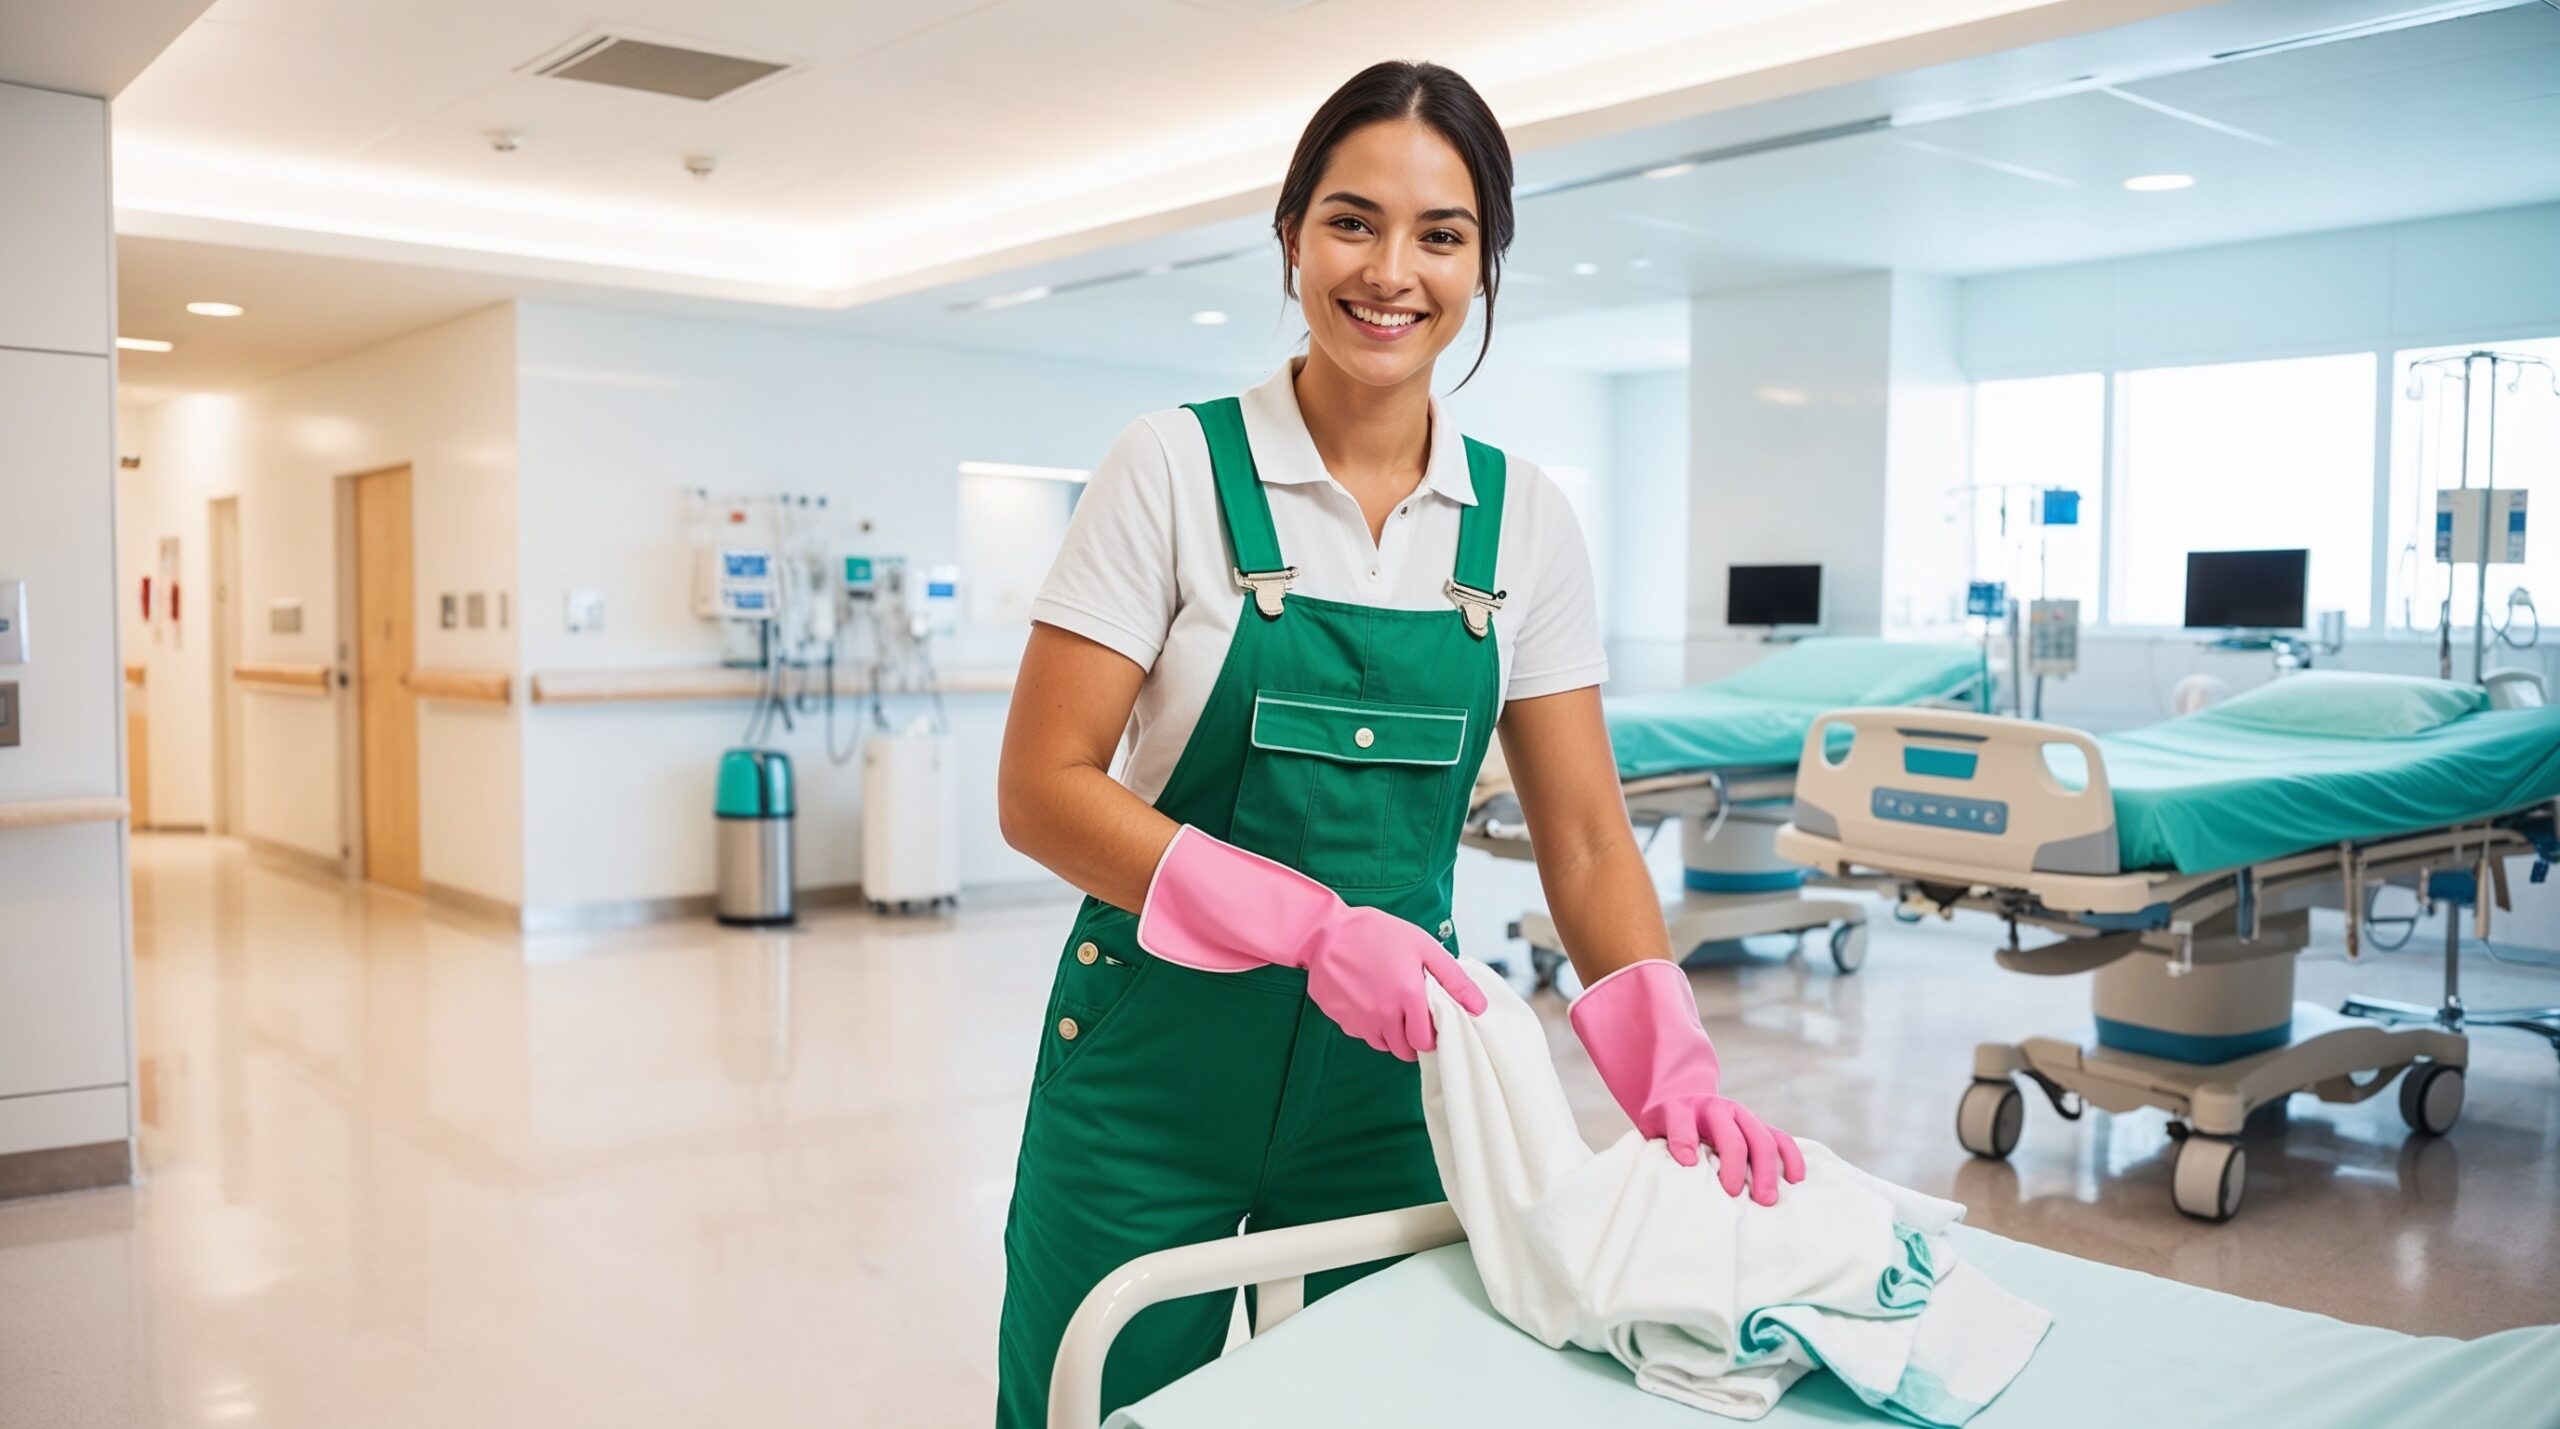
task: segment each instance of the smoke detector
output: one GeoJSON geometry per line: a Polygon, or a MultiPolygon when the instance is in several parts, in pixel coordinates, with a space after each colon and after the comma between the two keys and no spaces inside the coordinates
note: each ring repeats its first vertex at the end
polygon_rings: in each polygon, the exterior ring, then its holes
{"type": "Polygon", "coordinates": [[[494,151],[502,154],[516,152],[521,145],[522,137],[520,131],[509,129],[493,129],[485,132],[484,137],[494,151]]]}
{"type": "Polygon", "coordinates": [[[689,154],[682,157],[683,168],[697,181],[707,180],[717,170],[717,156],[702,154],[689,154]]]}

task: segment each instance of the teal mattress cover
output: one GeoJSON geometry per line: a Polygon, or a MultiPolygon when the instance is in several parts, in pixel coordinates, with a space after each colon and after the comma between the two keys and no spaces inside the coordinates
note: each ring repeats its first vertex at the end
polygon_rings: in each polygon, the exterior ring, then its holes
{"type": "Polygon", "coordinates": [[[1611,698],[1604,707],[1621,780],[1703,770],[1795,766],[1815,717],[1826,710],[1857,706],[1890,706],[1968,695],[1978,700],[1988,688],[1981,651],[1972,646],[1856,638],[1805,639],[1723,679],[1674,691],[1611,698]]]}
{"type": "Polygon", "coordinates": [[[2214,708],[2143,729],[2097,737],[2111,784],[2123,869],[2206,873],[2335,843],[2416,831],[2512,810],[2560,795],[2560,706],[2476,712],[2422,733],[2380,738],[2275,728],[2214,708]]]}
{"type": "MultiPolygon", "coordinates": [[[[2560,1427],[2560,1327],[2518,1329],[2470,1341],[2415,1337],[2244,1299],[1959,1228],[1961,1251],[2005,1287],[2048,1309],[2055,1325],[2026,1370],[1971,1425],[1973,1429],[2263,1429],[2276,1425],[2353,1425],[2363,1429],[2439,1429],[2447,1424],[2560,1427]]],[[[1636,1390],[1629,1372],[1602,1354],[1549,1350],[1505,1322],[1489,1305],[1463,1244],[1420,1254],[1333,1296],[1108,1421],[1116,1429],[1244,1429],[1248,1426],[1321,1425],[1331,1429],[1410,1429],[1416,1425],[1464,1425],[1471,1429],[1693,1429],[1731,1421],[1636,1390]]],[[[1898,1422],[1861,1404],[1836,1378],[1818,1372],[1799,1382],[1759,1424],[1774,1429],[1898,1422]]]]}

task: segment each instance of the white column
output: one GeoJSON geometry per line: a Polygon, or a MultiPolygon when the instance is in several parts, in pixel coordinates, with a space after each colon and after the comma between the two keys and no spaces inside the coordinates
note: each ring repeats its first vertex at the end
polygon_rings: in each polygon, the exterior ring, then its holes
{"type": "Polygon", "coordinates": [[[121,1180],[130,1172],[129,894],[124,826],[117,820],[23,824],[33,807],[123,796],[122,677],[116,622],[114,391],[107,104],[97,99],[0,84],[0,263],[0,579],[25,582],[29,660],[0,665],[0,683],[14,683],[19,742],[0,751],[0,1195],[63,1185],[30,1168],[28,1155],[94,1148],[52,1164],[87,1166],[86,1181],[121,1180]]]}

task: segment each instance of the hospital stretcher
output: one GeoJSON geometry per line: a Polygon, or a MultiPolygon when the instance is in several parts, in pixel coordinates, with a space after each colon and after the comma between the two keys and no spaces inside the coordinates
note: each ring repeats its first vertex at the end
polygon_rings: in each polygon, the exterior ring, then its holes
{"type": "Polygon", "coordinates": [[[2461,1112],[2468,1025],[2498,1022],[2560,1039],[2560,1011],[2524,1008],[2502,1016],[2462,1008],[2458,983],[2458,921],[2468,908],[2484,939],[2512,858],[2560,861],[2554,801],[2560,794],[2560,708],[2479,709],[2431,728],[2386,737],[2268,721],[2234,703],[2102,739],[2063,726],[1966,714],[1842,711],[1825,715],[1809,735],[1792,822],[1776,836],[1781,854],[1832,874],[1866,872],[1895,880],[1910,908],[1987,910],[2009,926],[2001,966],[2038,976],[2093,973],[2094,1043],[2046,1037],[1981,1045],[1956,1117],[1959,1142],[1979,1156],[2007,1157],[2024,1120],[2021,1078],[2072,1120],[2091,1104],[2116,1113],[2156,1106],[2174,1117],[2173,1200],[2189,1216],[2224,1221],[2240,1206],[2247,1162],[2238,1138],[2249,1115],[2304,1090],[2332,1103],[2360,1102],[2399,1081],[2401,1113],[2414,1134],[2444,1134],[2461,1112]],[[2294,1001],[2294,954],[2308,943],[2311,908],[2343,911],[2349,959],[2362,956],[2370,895],[2385,884],[2407,888],[2447,917],[2446,1001],[2428,1015],[2352,1000],[2340,1011],[2294,1001]],[[2059,935],[2037,946],[2021,945],[2022,928],[2059,935]]]}
{"type": "MultiPolygon", "coordinates": [[[[1143,1307],[1164,1300],[1256,1283],[1264,1315],[1255,1335],[1209,1365],[1109,1417],[1109,1429],[1234,1429],[1281,1424],[1321,1424],[1333,1429],[1408,1429],[1415,1425],[1692,1429],[1723,1421],[1637,1389],[1626,1369],[1601,1354],[1550,1350],[1508,1324],[1488,1302],[1446,1203],[1225,1239],[1144,1256],[1097,1286],[1069,1325],[1052,1384],[1049,1429],[1094,1429],[1101,1421],[1101,1367],[1113,1336],[1143,1307]],[[1291,1315],[1304,1275],[1412,1251],[1421,1252],[1291,1315]]],[[[2516,1329],[2468,1341],[2406,1335],[2215,1292],[1958,1227],[1961,1251],[2002,1284],[2051,1312],[2055,1324],[2026,1370],[1973,1421],[1973,1429],[2159,1429],[2259,1429],[2271,1425],[2355,1425],[2362,1429],[2430,1429],[2445,1424],[2560,1427],[2560,1326],[2516,1329]]],[[[1771,1429],[1889,1422],[1826,1374],[1802,1379],[1759,1424],[1771,1429]]]]}
{"type": "MultiPolygon", "coordinates": [[[[1805,897],[1807,881],[1835,893],[1875,887],[1872,881],[1815,879],[1773,854],[1773,840],[1794,798],[1795,762],[1816,717],[1844,705],[1982,708],[1989,690],[1981,651],[1969,645],[1817,637],[1786,646],[1732,676],[1674,691],[1610,698],[1604,706],[1623,793],[1633,825],[1649,839],[1671,820],[1682,825],[1683,895],[1663,909],[1675,952],[1684,956],[1706,944],[1827,928],[1831,961],[1842,974],[1856,971],[1866,957],[1865,903],[1848,897],[1805,897]]],[[[1498,750],[1478,777],[1461,843],[1509,859],[1532,857],[1527,829],[1498,750]]],[[[1527,944],[1539,984],[1551,982],[1563,961],[1560,938],[1546,913],[1532,909],[1511,930],[1527,944]]]]}

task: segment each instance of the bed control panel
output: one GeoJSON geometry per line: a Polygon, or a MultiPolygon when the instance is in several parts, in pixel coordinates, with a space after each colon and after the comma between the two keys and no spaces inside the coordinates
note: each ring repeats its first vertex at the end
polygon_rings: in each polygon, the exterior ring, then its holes
{"type": "Polygon", "coordinates": [[[1873,791],[1872,812],[1878,819],[1987,833],[2002,833],[2007,825],[2008,805],[2002,801],[1964,798],[1879,787],[1873,791]]]}

